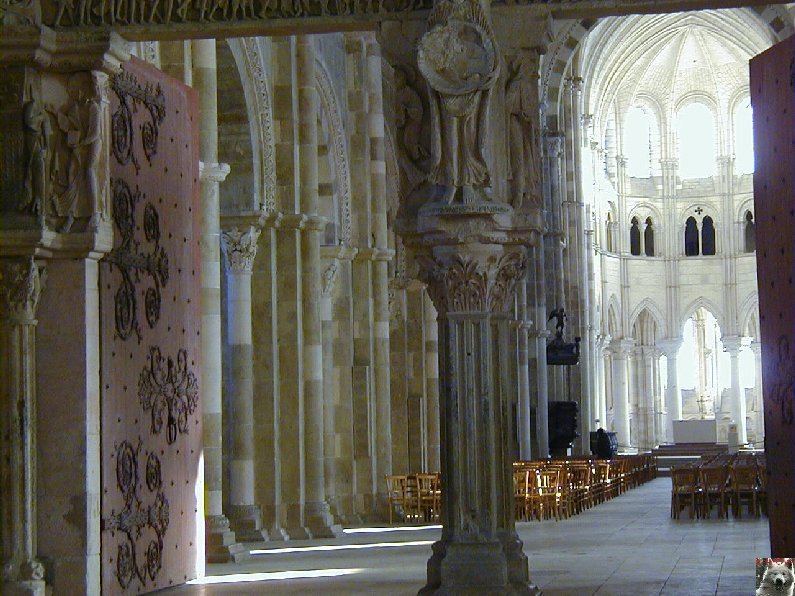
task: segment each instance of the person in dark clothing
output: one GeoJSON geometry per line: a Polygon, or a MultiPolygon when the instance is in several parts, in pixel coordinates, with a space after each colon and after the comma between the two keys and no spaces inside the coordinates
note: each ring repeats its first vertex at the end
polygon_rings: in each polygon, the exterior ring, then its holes
{"type": "Polygon", "coordinates": [[[601,426],[596,432],[597,437],[596,446],[596,456],[602,459],[611,459],[614,455],[612,446],[608,435],[601,426]]]}

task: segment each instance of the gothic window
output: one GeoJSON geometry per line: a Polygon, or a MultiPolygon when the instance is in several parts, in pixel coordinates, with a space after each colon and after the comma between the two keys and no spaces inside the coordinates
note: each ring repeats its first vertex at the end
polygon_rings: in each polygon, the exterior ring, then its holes
{"type": "Polygon", "coordinates": [[[754,217],[751,211],[747,211],[745,215],[744,244],[745,252],[749,253],[754,252],[756,247],[755,236],[755,230],[754,217]]]}
{"type": "Polygon", "coordinates": [[[710,216],[705,216],[702,221],[702,255],[716,255],[715,244],[715,230],[713,221],[710,216]]]}
{"type": "Polygon", "coordinates": [[[749,99],[737,104],[734,113],[734,151],[735,159],[734,170],[736,174],[748,174],[754,171],[753,135],[752,120],[752,107],[749,99]]]}
{"type": "Polygon", "coordinates": [[[652,219],[649,217],[645,220],[644,239],[644,247],[646,256],[654,256],[655,252],[654,245],[654,232],[652,219]]]}
{"type": "Polygon", "coordinates": [[[627,159],[627,173],[630,177],[649,178],[652,174],[652,150],[653,132],[656,132],[656,123],[653,114],[641,106],[634,106],[628,110],[625,121],[624,140],[624,154],[627,159]]]}
{"type": "Polygon", "coordinates": [[[699,255],[699,232],[695,218],[691,216],[686,221],[684,240],[685,242],[685,256],[695,256],[699,255]]]}
{"type": "Polygon", "coordinates": [[[711,177],[715,174],[715,135],[713,114],[705,104],[696,102],[683,107],[677,114],[677,128],[679,147],[679,174],[682,179],[711,177]]]}
{"type": "Polygon", "coordinates": [[[641,254],[639,221],[638,221],[637,217],[633,217],[631,221],[630,238],[630,251],[632,255],[637,256],[641,254]]]}

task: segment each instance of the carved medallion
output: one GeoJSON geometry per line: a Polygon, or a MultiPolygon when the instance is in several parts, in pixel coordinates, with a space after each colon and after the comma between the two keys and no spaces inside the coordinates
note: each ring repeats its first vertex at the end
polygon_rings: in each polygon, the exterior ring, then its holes
{"type": "Polygon", "coordinates": [[[146,290],[144,303],[145,317],[150,328],[154,328],[160,317],[161,301],[161,288],[166,286],[169,278],[169,265],[168,256],[160,243],[159,215],[153,204],[148,202],[144,209],[144,235],[147,242],[154,245],[150,252],[141,252],[140,241],[135,238],[136,224],[135,214],[137,205],[144,196],[137,188],[134,193],[123,179],[115,179],[111,181],[113,198],[113,219],[121,238],[121,243],[104,258],[119,269],[123,280],[115,295],[115,324],[117,336],[123,340],[128,339],[134,332],[140,342],[142,338],[137,312],[136,285],[144,274],[151,278],[153,285],[146,290]]]}
{"type": "Polygon", "coordinates": [[[112,151],[119,164],[124,165],[132,162],[137,172],[141,167],[134,150],[135,140],[135,131],[133,123],[133,115],[139,105],[143,106],[149,113],[151,119],[141,124],[141,142],[144,154],[149,164],[157,151],[159,128],[165,117],[166,112],[164,95],[160,85],[154,86],[149,83],[142,87],[133,75],[124,71],[112,78],[111,87],[119,99],[119,106],[112,116],[112,151]]]}
{"type": "MultiPolygon", "coordinates": [[[[189,417],[197,408],[199,396],[196,376],[188,367],[186,350],[180,349],[177,354],[176,365],[171,357],[164,359],[158,346],[151,346],[147,365],[140,374],[138,386],[138,396],[143,409],[151,412],[151,432],[157,435],[161,433],[165,416],[167,443],[172,444],[176,441],[178,434],[187,434],[189,417]]],[[[147,482],[149,482],[149,474],[147,469],[147,482]]]]}
{"type": "Polygon", "coordinates": [[[136,579],[144,586],[150,581],[154,581],[162,567],[163,540],[169,525],[169,503],[162,489],[162,481],[160,459],[153,453],[148,453],[146,465],[146,485],[149,491],[155,495],[150,505],[144,505],[138,494],[139,482],[138,460],[141,449],[141,440],[135,448],[129,441],[124,441],[115,448],[117,486],[124,498],[124,508],[118,514],[114,509],[110,517],[103,520],[103,530],[122,534],[123,542],[118,544],[116,560],[116,577],[121,587],[125,589],[136,579]],[[139,555],[143,543],[148,539],[148,543],[139,562],[139,555]]]}

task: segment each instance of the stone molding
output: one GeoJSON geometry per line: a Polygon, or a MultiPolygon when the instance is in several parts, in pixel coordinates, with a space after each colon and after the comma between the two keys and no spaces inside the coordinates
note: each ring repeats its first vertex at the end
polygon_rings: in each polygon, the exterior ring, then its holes
{"type": "Polygon", "coordinates": [[[42,276],[32,257],[27,260],[6,260],[0,261],[0,318],[9,320],[16,323],[35,323],[36,312],[43,283],[42,276]]]}
{"type": "Polygon", "coordinates": [[[253,226],[242,230],[235,228],[221,231],[221,244],[225,259],[226,266],[228,271],[235,274],[244,273],[252,274],[253,270],[253,263],[257,253],[257,242],[259,238],[261,230],[253,226]]]}
{"type": "Polygon", "coordinates": [[[485,257],[475,254],[456,254],[449,258],[439,258],[421,254],[417,258],[420,280],[426,283],[429,294],[440,316],[453,313],[504,313],[512,306],[515,286],[516,282],[522,278],[526,268],[527,258],[523,248],[504,252],[498,259],[493,254],[485,257]]]}
{"type": "Polygon", "coordinates": [[[395,250],[384,248],[372,248],[367,247],[363,248],[358,248],[355,260],[360,261],[368,260],[369,261],[391,261],[395,254],[395,250]]]}
{"type": "Polygon", "coordinates": [[[674,357],[678,352],[683,342],[683,338],[680,337],[676,338],[671,338],[659,340],[656,343],[656,347],[668,358],[674,357]]]}

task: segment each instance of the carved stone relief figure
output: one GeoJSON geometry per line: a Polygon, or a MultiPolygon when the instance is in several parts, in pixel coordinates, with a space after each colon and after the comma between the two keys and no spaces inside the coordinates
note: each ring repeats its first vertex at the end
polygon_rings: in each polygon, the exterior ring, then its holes
{"type": "Polygon", "coordinates": [[[23,106],[23,118],[25,173],[24,191],[18,206],[19,211],[36,215],[43,215],[43,206],[48,190],[48,180],[49,176],[48,167],[50,147],[50,138],[51,131],[49,119],[37,95],[31,86],[29,92],[30,96],[23,106]]]}
{"type": "Polygon", "coordinates": [[[493,86],[499,74],[499,65],[493,31],[483,6],[476,0],[441,0],[433,9],[428,21],[430,30],[421,39],[418,48],[418,64],[429,85],[432,138],[432,165],[429,181],[444,188],[444,202],[453,203],[462,188],[461,202],[474,202],[473,189],[484,189],[490,185],[489,169],[483,157],[483,150],[486,143],[488,108],[493,86]]]}
{"type": "Polygon", "coordinates": [[[429,152],[420,142],[421,127],[424,110],[421,98],[413,86],[416,76],[412,68],[406,65],[399,65],[394,68],[396,101],[396,125],[402,132],[402,148],[410,160],[416,164],[428,156],[429,152]]]}
{"type": "Polygon", "coordinates": [[[58,230],[65,233],[69,231],[76,217],[92,214],[102,203],[99,177],[102,134],[102,109],[98,98],[99,90],[89,73],[77,73],[68,78],[67,89],[69,99],[65,105],[58,109],[48,106],[62,134],[62,142],[59,150],[53,154],[52,175],[54,183],[63,190],[55,194],[53,204],[55,214],[66,219],[58,230]],[[81,199],[82,189],[86,192],[88,206],[81,199]]]}
{"type": "Polygon", "coordinates": [[[542,198],[540,188],[541,178],[540,131],[539,122],[540,116],[537,84],[538,76],[538,56],[536,52],[527,51],[519,54],[513,62],[512,74],[506,87],[506,108],[508,115],[508,135],[510,164],[509,178],[511,182],[512,204],[516,209],[523,205],[540,206],[542,198]]]}

